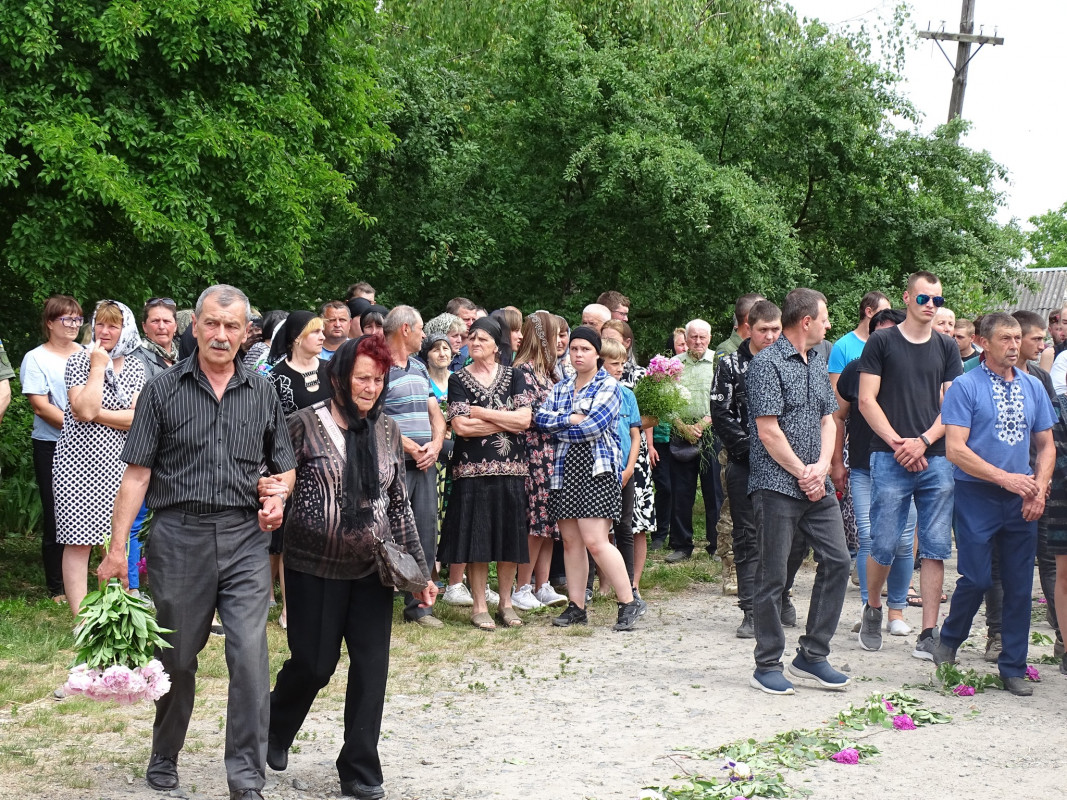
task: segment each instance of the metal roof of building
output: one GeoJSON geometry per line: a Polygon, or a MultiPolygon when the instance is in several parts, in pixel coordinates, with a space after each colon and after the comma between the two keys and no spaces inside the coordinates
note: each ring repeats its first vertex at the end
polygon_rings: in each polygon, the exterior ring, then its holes
{"type": "Polygon", "coordinates": [[[1063,308],[1067,303],[1067,268],[1035,268],[1023,270],[1028,278],[1032,279],[1040,284],[1038,291],[1034,292],[1022,287],[1014,304],[1007,304],[1006,311],[1025,310],[1033,311],[1047,317],[1050,312],[1063,308]]]}

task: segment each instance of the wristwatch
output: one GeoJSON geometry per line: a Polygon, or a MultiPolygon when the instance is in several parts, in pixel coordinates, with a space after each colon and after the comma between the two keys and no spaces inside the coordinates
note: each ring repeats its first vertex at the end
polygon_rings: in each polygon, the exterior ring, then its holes
{"type": "Polygon", "coordinates": [[[927,437],[925,433],[919,435],[919,438],[928,449],[932,444],[931,440],[927,437]]]}

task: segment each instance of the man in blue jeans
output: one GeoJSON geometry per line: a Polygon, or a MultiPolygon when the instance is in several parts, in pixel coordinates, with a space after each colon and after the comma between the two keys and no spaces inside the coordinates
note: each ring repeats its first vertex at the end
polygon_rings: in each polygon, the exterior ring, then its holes
{"type": "Polygon", "coordinates": [[[787,578],[789,556],[798,537],[803,537],[812,547],[819,565],[812,591],[806,628],[789,669],[792,676],[814,681],[823,688],[842,689],[850,683],[848,677],[830,666],[827,659],[844,600],[850,565],[841,512],[828,477],[836,430],[832,415],[837,406],[823,357],[815,349],[830,328],[824,295],[811,289],[794,289],[782,302],[782,336],[751,359],[745,380],[749,401],[749,485],[756,526],[757,559],[753,604],[756,667],[749,685],[772,695],[794,694],[794,686],[783,674],[782,657],[786,643],[781,618],[782,595],[787,578]]]}
{"type": "Polygon", "coordinates": [[[1041,382],[1016,367],[1022,337],[1019,322],[1001,311],[984,317],[981,332],[986,341],[985,359],[979,367],[957,380],[946,395],[943,409],[948,459],[955,465],[957,546],[960,575],[940,640],[931,653],[936,664],[955,661],[956,650],[968,636],[974,616],[991,584],[994,547],[998,555],[1003,592],[1002,647],[997,663],[1004,687],[1014,695],[1027,696],[1033,694],[1025,676],[1031,614],[1031,597],[1037,541],[1037,521],[1042,515],[1056,456],[1051,428],[1055,421],[1053,406],[1041,382]],[[1030,440],[1036,448],[1035,471],[1030,468],[1030,440]]]}
{"type": "Polygon", "coordinates": [[[932,329],[935,311],[944,305],[939,278],[930,272],[922,271],[910,275],[903,297],[907,315],[901,325],[872,333],[860,356],[859,409],[875,434],[870,446],[870,470],[872,490],[870,517],[872,545],[867,564],[868,602],[864,605],[858,637],[862,648],[874,652],[882,648],[882,610],[881,593],[894,560],[896,547],[913,501],[917,511],[923,627],[912,655],[930,661],[944,580],[944,560],[950,557],[953,498],[952,466],[945,457],[944,428],[941,418],[941,399],[953,380],[962,374],[962,363],[954,339],[932,329]]]}

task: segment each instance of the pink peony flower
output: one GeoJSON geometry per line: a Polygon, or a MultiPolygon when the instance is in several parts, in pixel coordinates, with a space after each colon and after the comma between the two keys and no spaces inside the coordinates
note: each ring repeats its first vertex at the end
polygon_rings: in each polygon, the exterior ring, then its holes
{"type": "Polygon", "coordinates": [[[898,730],[915,730],[917,726],[909,715],[905,714],[899,715],[893,717],[893,727],[898,730]]]}
{"type": "Polygon", "coordinates": [[[854,748],[845,748],[840,751],[832,755],[831,759],[838,763],[853,765],[858,764],[859,758],[858,750],[854,748]]]}
{"type": "Polygon", "coordinates": [[[69,694],[85,694],[98,677],[98,671],[88,669],[87,665],[83,663],[72,668],[68,676],[68,680],[64,686],[65,691],[69,694]]]}
{"type": "Polygon", "coordinates": [[[123,665],[113,665],[105,670],[101,678],[101,682],[111,693],[116,695],[128,692],[131,674],[129,668],[123,665]]]}
{"type": "Polygon", "coordinates": [[[1043,597],[1039,597],[1036,602],[1039,604],[1047,604],[1047,600],[1043,597]]]}
{"type": "Polygon", "coordinates": [[[952,690],[953,694],[962,697],[975,695],[975,687],[962,684],[957,686],[952,690]]]}
{"type": "Polygon", "coordinates": [[[142,557],[137,564],[138,573],[141,578],[145,577],[147,574],[147,566],[146,557],[142,557]]]}
{"type": "Polygon", "coordinates": [[[893,704],[889,701],[885,699],[884,703],[886,711],[891,713],[895,710],[893,704]]]}
{"type": "Polygon", "coordinates": [[[151,700],[156,701],[168,692],[171,687],[171,681],[166,673],[162,671],[150,681],[146,693],[146,697],[151,700]]]}
{"type": "Polygon", "coordinates": [[[1027,665],[1025,673],[1025,679],[1035,682],[1039,682],[1041,680],[1039,672],[1033,665],[1027,665]]]}

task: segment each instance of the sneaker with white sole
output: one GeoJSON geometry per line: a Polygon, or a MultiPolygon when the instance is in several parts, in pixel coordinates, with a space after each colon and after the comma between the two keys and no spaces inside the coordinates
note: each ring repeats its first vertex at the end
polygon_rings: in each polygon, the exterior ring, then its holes
{"type": "Polygon", "coordinates": [[[861,625],[858,635],[859,643],[864,650],[871,651],[879,651],[882,646],[881,624],[882,618],[882,607],[873,608],[865,603],[861,618],[861,625]]]}
{"type": "Polygon", "coordinates": [[[460,583],[449,585],[445,590],[442,597],[443,602],[450,605],[460,607],[469,607],[473,606],[473,599],[466,585],[461,582],[460,583]]]}
{"type": "MultiPolygon", "coordinates": [[[[935,651],[938,647],[939,643],[939,633],[936,627],[924,637],[922,632],[916,642],[912,655],[918,659],[932,661],[939,664],[935,655],[935,651]]],[[[953,650],[953,659],[956,652],[953,650]]]]}
{"type": "Polygon", "coordinates": [[[564,595],[560,594],[552,587],[550,583],[544,583],[541,587],[535,594],[538,600],[545,606],[557,607],[567,605],[569,599],[564,595]]]}
{"type": "Polygon", "coordinates": [[[485,596],[488,604],[499,605],[500,598],[498,593],[487,586],[485,596]]]}
{"type": "Polygon", "coordinates": [[[522,611],[530,611],[545,606],[534,594],[532,585],[526,583],[511,594],[512,604],[516,609],[522,611]]]}
{"type": "Polygon", "coordinates": [[[756,670],[750,678],[750,686],[766,693],[776,695],[795,695],[794,686],[781,671],[775,670],[762,671],[756,670]]]}

